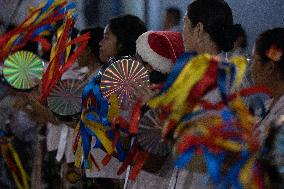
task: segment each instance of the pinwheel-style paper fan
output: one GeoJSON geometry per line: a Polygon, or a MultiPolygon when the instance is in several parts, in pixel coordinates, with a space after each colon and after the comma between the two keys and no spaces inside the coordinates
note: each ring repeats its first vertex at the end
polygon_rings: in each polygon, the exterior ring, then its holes
{"type": "Polygon", "coordinates": [[[34,87],[39,84],[42,78],[43,72],[43,61],[38,57],[34,54],[28,51],[19,51],[9,56],[8,57],[4,62],[3,73],[4,77],[11,86],[17,89],[30,89],[34,87]]]}
{"type": "Polygon", "coordinates": [[[119,97],[120,107],[129,108],[129,104],[135,100],[134,94],[135,90],[134,90],[133,86],[141,86],[141,88],[149,85],[149,73],[145,67],[139,62],[135,60],[131,59],[122,59],[116,61],[109,66],[104,72],[102,76],[100,88],[104,97],[108,98],[110,95],[115,94],[119,97]]]}
{"type": "Polygon", "coordinates": [[[138,144],[146,151],[156,155],[165,156],[170,152],[170,148],[169,148],[168,144],[165,143],[161,141],[162,137],[161,138],[163,122],[159,119],[159,111],[156,109],[150,109],[145,113],[140,122],[137,136],[138,144]]]}
{"type": "Polygon", "coordinates": [[[50,94],[47,99],[48,106],[50,110],[57,114],[61,116],[69,116],[74,115],[81,112],[81,94],[83,89],[83,85],[82,81],[74,79],[66,79],[68,80],[59,81],[55,87],[51,90],[50,94]]]}

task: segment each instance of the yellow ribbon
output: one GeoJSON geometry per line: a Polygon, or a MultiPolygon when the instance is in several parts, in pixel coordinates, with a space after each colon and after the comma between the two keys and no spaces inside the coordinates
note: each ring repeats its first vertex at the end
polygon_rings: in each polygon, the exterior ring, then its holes
{"type": "Polygon", "coordinates": [[[255,155],[249,159],[241,170],[240,173],[239,178],[241,182],[245,188],[249,188],[253,182],[252,181],[252,175],[254,164],[256,160],[256,156],[255,155]]]}
{"type": "Polygon", "coordinates": [[[119,101],[117,95],[111,95],[109,98],[110,105],[108,115],[108,119],[111,121],[116,117],[119,115],[119,101]]]}
{"type": "Polygon", "coordinates": [[[232,63],[236,66],[237,70],[236,72],[237,74],[236,76],[235,87],[240,87],[240,85],[244,76],[246,69],[247,63],[247,59],[246,61],[245,57],[235,57],[231,58],[230,62],[232,63]]]}
{"type": "Polygon", "coordinates": [[[77,150],[75,156],[75,166],[79,168],[81,164],[82,154],[82,140],[80,137],[78,144],[77,150]]]}
{"type": "Polygon", "coordinates": [[[94,132],[96,136],[100,141],[108,154],[114,154],[112,153],[117,152],[116,147],[115,150],[112,146],[112,142],[109,138],[106,133],[106,128],[100,124],[92,121],[90,121],[85,117],[87,116],[83,116],[82,118],[82,122],[87,126],[94,132]]]}
{"type": "Polygon", "coordinates": [[[215,144],[225,149],[226,149],[231,152],[240,152],[242,149],[242,145],[239,143],[229,140],[225,140],[221,138],[216,138],[214,141],[215,144]]]}
{"type": "Polygon", "coordinates": [[[5,160],[6,158],[7,160],[8,150],[9,150],[20,172],[21,178],[23,182],[23,187],[19,180],[17,174],[15,172],[11,171],[12,176],[15,182],[17,188],[20,189],[29,189],[28,178],[28,176],[22,165],[21,161],[16,151],[12,145],[13,144],[3,144],[5,145],[0,145],[2,154],[5,160]]]}
{"type": "Polygon", "coordinates": [[[8,144],[9,149],[12,155],[19,170],[22,178],[23,183],[23,187],[24,189],[28,189],[29,187],[28,180],[28,176],[25,170],[24,169],[20,159],[16,151],[12,145],[13,144],[8,144]]]}
{"type": "Polygon", "coordinates": [[[254,118],[250,113],[245,104],[240,97],[238,97],[233,101],[231,102],[231,106],[238,116],[239,120],[241,124],[247,131],[252,132],[253,132],[253,127],[255,123],[255,119],[254,118]]]}
{"type": "Polygon", "coordinates": [[[184,113],[187,109],[188,108],[186,102],[187,97],[189,93],[192,88],[204,75],[204,74],[207,70],[211,56],[207,54],[203,55],[200,55],[195,57],[190,60],[181,72],[171,87],[166,93],[159,96],[149,101],[148,105],[152,108],[156,108],[157,106],[164,105],[173,104],[172,108],[173,112],[170,116],[170,119],[175,120],[179,120],[184,113]]]}

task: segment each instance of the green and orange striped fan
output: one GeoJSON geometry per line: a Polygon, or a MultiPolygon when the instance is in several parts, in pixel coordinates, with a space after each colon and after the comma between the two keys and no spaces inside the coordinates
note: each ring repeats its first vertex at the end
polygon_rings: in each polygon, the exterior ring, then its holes
{"type": "Polygon", "coordinates": [[[19,51],[15,53],[7,57],[7,58],[4,62],[3,73],[4,77],[9,84],[13,87],[17,89],[24,89],[22,90],[30,89],[38,85],[41,81],[44,69],[43,68],[43,62],[39,57],[32,53],[28,51],[19,51]]]}

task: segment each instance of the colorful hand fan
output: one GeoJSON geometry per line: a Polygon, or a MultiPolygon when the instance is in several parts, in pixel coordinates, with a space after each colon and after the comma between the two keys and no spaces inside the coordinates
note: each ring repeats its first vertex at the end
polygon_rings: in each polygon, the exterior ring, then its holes
{"type": "Polygon", "coordinates": [[[33,53],[26,51],[19,51],[9,56],[8,57],[4,62],[3,73],[4,77],[11,86],[17,89],[30,89],[34,87],[39,84],[42,78],[43,72],[43,61],[33,53]]]}
{"type": "Polygon", "coordinates": [[[69,79],[67,80],[59,81],[56,86],[52,89],[49,96],[47,97],[47,101],[49,109],[55,113],[59,115],[64,116],[74,115],[81,112],[81,94],[83,89],[83,85],[82,81],[74,79],[69,79]]]}
{"type": "Polygon", "coordinates": [[[161,141],[162,137],[161,132],[162,134],[162,129],[163,123],[159,118],[159,111],[156,109],[150,109],[145,113],[140,122],[137,137],[138,144],[146,151],[156,155],[164,156],[168,154],[170,150],[169,146],[165,143],[161,141]]]}
{"type": "Polygon", "coordinates": [[[108,98],[110,95],[115,94],[118,96],[121,109],[122,108],[126,108],[130,107],[130,102],[134,102],[135,98],[134,94],[135,92],[133,86],[137,86],[137,85],[142,87],[149,86],[149,73],[145,67],[139,62],[135,60],[131,59],[122,59],[116,61],[109,66],[104,72],[102,76],[100,88],[104,97],[108,98]]]}

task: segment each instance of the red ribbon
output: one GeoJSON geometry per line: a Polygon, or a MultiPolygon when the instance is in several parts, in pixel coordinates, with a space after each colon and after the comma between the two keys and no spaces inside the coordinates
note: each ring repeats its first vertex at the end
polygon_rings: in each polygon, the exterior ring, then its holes
{"type": "Polygon", "coordinates": [[[51,45],[48,40],[45,39],[45,38],[38,36],[36,37],[31,41],[34,41],[39,42],[42,46],[44,50],[44,51],[48,51],[51,47],[51,45]]]}
{"type": "Polygon", "coordinates": [[[17,167],[17,166],[11,157],[9,157],[8,149],[5,146],[5,150],[3,153],[2,151],[3,157],[5,160],[8,166],[12,173],[13,172],[17,177],[17,178],[22,185],[23,183],[23,181],[20,175],[20,173],[17,167]]]}
{"type": "Polygon", "coordinates": [[[224,131],[224,129],[225,125],[221,125],[217,126],[213,126],[207,130],[209,132],[207,136],[195,136],[191,134],[185,134],[181,139],[178,146],[177,150],[179,153],[183,153],[184,152],[188,149],[194,146],[198,146],[203,145],[207,146],[208,148],[217,153],[221,151],[223,149],[222,148],[212,143],[212,138],[220,138],[224,139],[237,138],[242,138],[243,133],[240,131],[224,131]]]}
{"type": "Polygon", "coordinates": [[[257,164],[259,163],[257,163],[254,169],[256,170],[253,173],[253,180],[254,180],[256,185],[258,189],[264,189],[265,187],[265,185],[264,180],[265,180],[263,172],[265,172],[259,167],[261,166],[257,164]]]}
{"type": "MultiPolygon", "coordinates": [[[[271,90],[270,91],[267,87],[259,86],[253,86],[255,87],[251,87],[240,90],[240,92],[229,95],[228,100],[229,102],[233,100],[239,95],[244,97],[245,96],[254,95],[252,94],[262,93],[266,94],[270,96],[272,95],[271,90]]],[[[201,104],[204,109],[207,109],[218,110],[222,109],[225,105],[222,101],[218,103],[214,104],[204,100],[201,100],[201,104]]]]}
{"type": "Polygon", "coordinates": [[[167,138],[171,132],[175,129],[177,122],[174,120],[170,120],[165,126],[163,131],[162,134],[162,138],[167,138]]]}
{"type": "Polygon", "coordinates": [[[194,108],[195,105],[199,103],[200,100],[209,89],[214,87],[215,85],[216,87],[216,80],[218,71],[218,67],[219,61],[216,59],[215,58],[211,58],[209,65],[205,74],[204,73],[204,77],[199,81],[194,86],[191,90],[187,98],[187,101],[188,105],[191,109],[194,108]]]}
{"type": "Polygon", "coordinates": [[[108,154],[103,158],[102,163],[105,167],[108,163],[109,163],[112,158],[112,155],[108,154]]]}
{"type": "Polygon", "coordinates": [[[70,18],[69,17],[66,21],[66,25],[62,35],[59,39],[57,51],[58,49],[58,51],[53,60],[51,60],[50,64],[47,69],[47,70],[44,75],[42,81],[42,89],[41,102],[44,103],[46,102],[46,99],[49,94],[50,91],[61,77],[66,70],[70,68],[75,61],[76,59],[82,51],[86,48],[89,38],[90,38],[89,33],[87,33],[78,37],[74,39],[69,42],[67,42],[69,35],[70,30],[71,28],[74,24],[74,20],[70,18]],[[62,65],[60,64],[64,53],[66,49],[69,45],[78,44],[76,43],[80,43],[80,45],[67,61],[62,65]],[[53,70],[51,70],[51,67],[53,67],[53,70]]]}
{"type": "Polygon", "coordinates": [[[137,158],[134,165],[131,170],[129,177],[130,180],[136,180],[136,179],[140,172],[143,167],[144,164],[147,159],[149,158],[150,154],[148,152],[144,151],[139,151],[137,155],[137,158]]]}
{"type": "Polygon", "coordinates": [[[81,135],[80,131],[78,131],[76,135],[75,140],[73,144],[73,152],[75,153],[77,151],[78,145],[81,135]]]}
{"type": "Polygon", "coordinates": [[[116,124],[118,124],[120,128],[124,129],[128,129],[129,127],[129,123],[122,117],[120,116],[116,118],[116,124]]]}
{"type": "Polygon", "coordinates": [[[100,169],[96,161],[95,160],[95,159],[92,154],[90,154],[90,158],[92,162],[93,162],[95,166],[98,170],[99,172],[100,170],[100,169]]]}
{"type": "MultiPolygon", "coordinates": [[[[22,33],[23,37],[23,38],[20,44],[9,47],[11,48],[4,51],[0,51],[0,59],[3,63],[3,61],[9,54],[14,52],[25,46],[28,41],[31,40],[32,40],[31,37],[34,31],[39,28],[45,25],[49,25],[50,24],[58,21],[64,19],[65,15],[66,14],[56,15],[58,14],[58,10],[53,12],[53,14],[52,14],[36,25],[34,25],[24,26],[24,25],[30,18],[36,14],[39,10],[36,10],[19,26],[10,31],[9,31],[2,36],[1,35],[0,42],[0,46],[2,50],[4,47],[8,42],[11,38],[11,37],[22,33]]],[[[62,4],[58,7],[62,7],[65,5],[63,4],[62,4]]],[[[47,47],[46,44],[42,44],[46,47],[47,47]]]]}
{"type": "Polygon", "coordinates": [[[137,134],[139,125],[140,118],[141,108],[141,100],[137,100],[133,107],[133,109],[129,125],[129,134],[133,135],[137,134]]]}
{"type": "Polygon", "coordinates": [[[124,172],[125,172],[129,164],[130,165],[132,163],[136,156],[138,152],[138,148],[137,145],[134,144],[131,149],[127,157],[120,167],[117,173],[119,175],[120,175],[124,172]]]}

